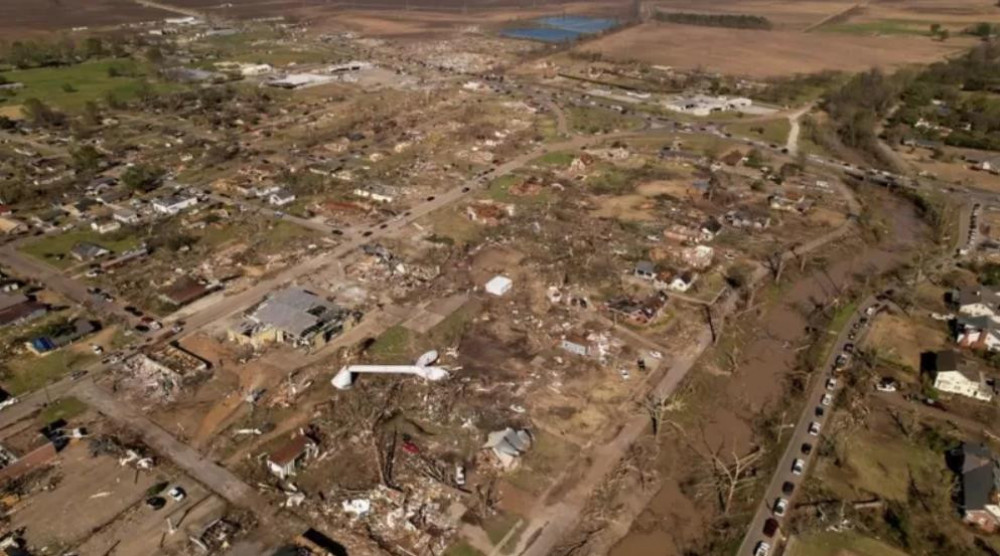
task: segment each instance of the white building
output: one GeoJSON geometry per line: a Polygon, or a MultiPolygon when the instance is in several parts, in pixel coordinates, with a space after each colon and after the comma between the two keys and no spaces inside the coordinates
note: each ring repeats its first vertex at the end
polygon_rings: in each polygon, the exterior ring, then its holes
{"type": "Polygon", "coordinates": [[[152,204],[154,211],[167,215],[175,215],[184,210],[196,205],[198,201],[196,197],[191,197],[172,196],[153,200],[152,204]]]}
{"type": "Polygon", "coordinates": [[[591,356],[592,350],[592,343],[584,336],[576,334],[572,334],[562,338],[560,346],[564,351],[583,357],[591,356]]]}
{"type": "Polygon", "coordinates": [[[361,187],[354,189],[353,194],[359,197],[383,203],[389,203],[394,201],[396,197],[396,191],[392,188],[384,186],[370,186],[366,187],[361,187]]]}
{"type": "Polygon", "coordinates": [[[113,212],[112,217],[115,220],[123,224],[131,225],[138,224],[140,220],[138,213],[130,209],[118,209],[113,212]]]}
{"type": "Polygon", "coordinates": [[[96,220],[91,222],[91,229],[102,235],[116,231],[121,228],[121,222],[116,220],[96,220]]]}
{"type": "Polygon", "coordinates": [[[699,116],[707,116],[715,112],[738,110],[749,108],[752,104],[752,100],[744,97],[711,96],[698,94],[691,96],[679,96],[664,102],[664,106],[669,110],[699,116]]]}
{"type": "Polygon", "coordinates": [[[991,401],[994,394],[994,389],[986,380],[982,372],[978,373],[962,368],[958,354],[952,350],[936,353],[934,375],[934,388],[942,392],[960,395],[982,401],[987,402],[991,401]]]}
{"type": "Polygon", "coordinates": [[[683,272],[673,277],[673,279],[665,286],[670,290],[683,293],[688,291],[693,286],[697,279],[698,275],[691,272],[683,272]]]}
{"type": "Polygon", "coordinates": [[[281,189],[270,194],[268,201],[271,205],[280,206],[284,206],[293,202],[296,200],[296,195],[285,189],[281,189]]]}
{"type": "Polygon", "coordinates": [[[512,287],[512,280],[502,275],[498,275],[488,281],[485,285],[486,292],[498,297],[506,294],[512,287]]]}

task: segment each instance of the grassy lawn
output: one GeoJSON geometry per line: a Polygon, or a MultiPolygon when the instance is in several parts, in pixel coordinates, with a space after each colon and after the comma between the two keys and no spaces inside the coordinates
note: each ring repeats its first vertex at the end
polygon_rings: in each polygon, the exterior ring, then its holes
{"type": "MultiPolygon", "coordinates": [[[[139,92],[142,80],[152,74],[147,68],[137,62],[127,59],[103,59],[89,61],[71,66],[37,68],[10,71],[2,74],[8,81],[23,83],[24,87],[7,96],[0,95],[0,105],[7,104],[13,105],[20,104],[30,98],[37,98],[58,108],[70,111],[80,109],[88,101],[103,101],[109,92],[122,99],[132,98],[139,92]],[[121,76],[111,77],[108,70],[113,67],[121,68],[121,76]]],[[[164,84],[154,84],[156,90],[166,90],[177,86],[164,84]]]]}
{"type": "Polygon", "coordinates": [[[412,354],[413,350],[413,335],[411,331],[399,324],[388,329],[379,336],[369,349],[368,353],[375,361],[387,363],[392,362],[398,362],[406,358],[412,354]]]}
{"type": "Polygon", "coordinates": [[[382,363],[408,363],[424,351],[457,343],[464,333],[469,322],[479,312],[480,304],[475,301],[469,301],[453,312],[424,334],[415,333],[401,325],[393,326],[381,334],[368,350],[368,354],[374,361],[382,363]]]}
{"type": "Polygon", "coordinates": [[[537,429],[532,431],[534,436],[532,448],[524,457],[520,465],[508,478],[510,483],[523,490],[537,495],[542,493],[557,476],[569,463],[578,452],[577,446],[565,440],[541,430],[537,429]]]}
{"type": "Polygon", "coordinates": [[[534,163],[543,166],[557,166],[564,167],[569,165],[574,160],[575,156],[573,153],[567,152],[551,152],[535,160],[534,163]]]}
{"type": "Polygon", "coordinates": [[[55,401],[40,412],[36,420],[43,424],[47,424],[60,419],[68,420],[81,414],[86,411],[88,407],[85,403],[74,397],[70,396],[55,401]]]}
{"type": "Polygon", "coordinates": [[[571,106],[566,111],[569,126],[571,130],[588,133],[609,132],[616,130],[627,130],[635,128],[641,123],[637,120],[624,116],[611,110],[596,108],[571,106]]]}
{"type": "Polygon", "coordinates": [[[917,443],[908,441],[901,437],[892,437],[872,432],[866,432],[846,439],[845,464],[838,468],[829,460],[821,460],[818,476],[829,488],[846,499],[862,498],[874,494],[885,499],[906,502],[908,498],[911,474],[922,477],[939,477],[950,484],[951,476],[946,467],[943,455],[917,443]]]}
{"type": "Polygon", "coordinates": [[[463,541],[462,541],[450,546],[443,554],[443,556],[484,556],[482,553],[463,541]]]}
{"type": "MultiPolygon", "coordinates": [[[[527,176],[520,174],[509,174],[497,178],[490,183],[486,191],[486,198],[498,202],[527,205],[544,203],[550,200],[551,191],[543,187],[538,193],[530,195],[515,195],[510,192],[510,188],[526,180],[527,176]]],[[[569,153],[558,152],[549,154],[541,157],[534,162],[541,166],[568,166],[574,156],[569,153]]]]}
{"type": "Polygon", "coordinates": [[[743,122],[728,124],[725,129],[736,135],[764,140],[768,143],[783,145],[786,143],[791,126],[789,122],[786,118],[777,118],[772,120],[755,122],[743,122]]]}
{"type": "Polygon", "coordinates": [[[21,395],[38,389],[49,383],[60,379],[75,369],[93,362],[97,357],[88,351],[67,347],[43,356],[38,356],[27,354],[7,364],[7,375],[2,381],[4,388],[15,395],[21,395]]]}
{"type": "Polygon", "coordinates": [[[865,537],[853,532],[836,533],[832,532],[819,532],[804,535],[791,544],[787,553],[790,556],[839,556],[849,554],[853,556],[907,556],[907,553],[895,548],[875,539],[865,537]]]}
{"type": "MultiPolygon", "coordinates": [[[[508,533],[513,528],[521,521],[521,517],[517,515],[506,512],[501,512],[494,516],[485,520],[483,524],[483,528],[486,532],[490,541],[493,545],[497,545],[508,533]]],[[[516,535],[508,542],[508,546],[516,545],[518,535],[516,535]]]]}
{"type": "Polygon", "coordinates": [[[61,268],[67,268],[80,262],[69,256],[69,251],[77,244],[83,242],[90,242],[101,246],[116,254],[137,247],[140,242],[138,238],[132,236],[126,231],[104,235],[88,230],[77,230],[64,233],[49,235],[20,247],[20,251],[54,266],[61,268]]]}
{"type": "Polygon", "coordinates": [[[454,208],[448,208],[435,213],[433,220],[426,216],[420,224],[430,227],[435,231],[432,240],[448,244],[460,244],[464,245],[472,243],[479,239],[485,227],[471,221],[462,210],[454,208]]]}

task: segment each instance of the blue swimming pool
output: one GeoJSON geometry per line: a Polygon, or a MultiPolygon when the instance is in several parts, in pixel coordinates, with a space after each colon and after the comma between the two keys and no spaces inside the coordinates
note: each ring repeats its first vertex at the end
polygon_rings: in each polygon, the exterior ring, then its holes
{"type": "Polygon", "coordinates": [[[560,43],[574,40],[584,35],[595,34],[611,28],[617,25],[616,21],[611,19],[576,16],[554,16],[534,20],[530,23],[538,26],[509,29],[501,31],[500,35],[511,38],[533,40],[552,43],[560,43]]]}

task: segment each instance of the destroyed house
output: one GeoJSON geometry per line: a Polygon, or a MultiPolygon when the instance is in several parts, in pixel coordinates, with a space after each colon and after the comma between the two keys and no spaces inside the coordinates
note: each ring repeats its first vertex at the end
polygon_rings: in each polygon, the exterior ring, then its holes
{"type": "Polygon", "coordinates": [[[518,430],[508,427],[502,430],[489,433],[484,449],[490,450],[501,466],[506,469],[513,468],[518,464],[520,457],[530,449],[533,443],[533,438],[530,432],[524,429],[518,430]]]}
{"type": "Polygon", "coordinates": [[[169,304],[178,307],[186,305],[203,297],[209,292],[209,288],[201,282],[195,279],[186,276],[180,278],[170,285],[162,289],[159,295],[160,299],[169,304]]]}
{"type": "Polygon", "coordinates": [[[299,466],[310,456],[315,456],[318,448],[316,443],[307,435],[301,434],[269,453],[267,460],[267,467],[273,474],[282,479],[295,475],[299,466]]]}
{"type": "Polygon", "coordinates": [[[277,292],[261,303],[249,317],[237,334],[255,344],[270,341],[285,342],[297,345],[311,345],[315,347],[322,345],[343,330],[349,313],[335,304],[311,292],[299,287],[292,287],[277,292]]]}
{"type": "Polygon", "coordinates": [[[623,317],[632,322],[638,324],[645,324],[657,318],[666,304],[667,296],[660,294],[655,294],[642,301],[638,301],[631,298],[625,297],[619,298],[612,300],[607,303],[607,309],[614,315],[623,317]]]}

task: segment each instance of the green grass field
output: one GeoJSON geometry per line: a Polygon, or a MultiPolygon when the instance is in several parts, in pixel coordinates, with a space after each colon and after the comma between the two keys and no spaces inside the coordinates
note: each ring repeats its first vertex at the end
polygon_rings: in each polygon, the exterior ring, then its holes
{"type": "Polygon", "coordinates": [[[819,532],[805,535],[796,539],[786,554],[790,556],[840,556],[848,554],[852,556],[908,556],[907,553],[875,539],[865,537],[853,532],[836,533],[832,532],[819,532]]]}
{"type": "Polygon", "coordinates": [[[116,233],[102,235],[94,231],[86,230],[78,230],[54,235],[49,235],[20,247],[20,251],[59,268],[67,268],[80,262],[68,255],[69,251],[77,244],[81,242],[90,242],[101,246],[109,250],[114,254],[137,247],[140,242],[138,238],[116,233]]]}
{"type": "Polygon", "coordinates": [[[15,395],[20,395],[37,390],[49,383],[60,379],[70,372],[95,360],[96,356],[88,352],[76,351],[71,346],[42,356],[27,354],[7,364],[8,376],[2,380],[4,388],[15,395]]]}
{"type": "Polygon", "coordinates": [[[917,443],[907,442],[903,438],[891,437],[874,433],[857,434],[847,440],[845,464],[839,468],[826,460],[821,463],[818,475],[826,486],[846,499],[853,499],[873,494],[885,499],[905,502],[908,498],[910,472],[924,477],[949,477],[943,456],[917,443]]]}
{"type": "Polygon", "coordinates": [[[862,22],[850,22],[836,23],[820,27],[817,31],[857,35],[902,35],[931,36],[929,23],[924,21],[885,19],[876,21],[862,22]]]}
{"type": "Polygon", "coordinates": [[[534,163],[541,166],[555,166],[564,167],[569,165],[574,160],[575,156],[573,153],[560,151],[558,152],[552,152],[542,156],[535,160],[534,163]]]}
{"type": "Polygon", "coordinates": [[[81,414],[86,411],[88,407],[85,403],[74,397],[70,396],[55,401],[40,412],[36,420],[43,424],[47,424],[59,419],[68,420],[81,414]]]}
{"type": "Polygon", "coordinates": [[[740,122],[727,124],[726,129],[735,135],[758,139],[781,146],[786,143],[791,126],[788,120],[784,118],[776,118],[776,119],[760,122],[740,122]]]}
{"type": "MultiPolygon", "coordinates": [[[[37,98],[57,108],[69,111],[79,110],[88,101],[103,101],[108,93],[112,93],[119,98],[125,100],[133,97],[139,92],[143,79],[152,79],[152,73],[149,68],[132,60],[122,59],[103,59],[90,61],[71,66],[37,68],[10,71],[0,74],[9,81],[23,83],[24,87],[15,91],[13,95],[6,96],[0,95],[0,105],[18,105],[30,98],[37,98]],[[123,76],[111,77],[108,70],[113,67],[121,68],[123,76]]],[[[155,90],[168,90],[177,86],[152,83],[155,90]]]]}

